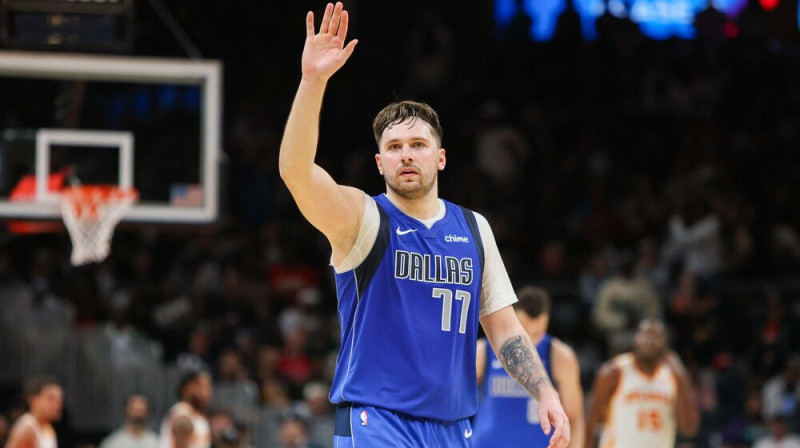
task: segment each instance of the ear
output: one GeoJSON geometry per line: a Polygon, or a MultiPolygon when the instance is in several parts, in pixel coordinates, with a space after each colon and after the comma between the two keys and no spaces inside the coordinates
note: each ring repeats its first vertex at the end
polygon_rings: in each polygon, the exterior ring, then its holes
{"type": "Polygon", "coordinates": [[[445,168],[446,164],[446,152],[444,148],[440,148],[439,151],[438,163],[438,167],[439,171],[443,170],[445,168]]]}
{"type": "Polygon", "coordinates": [[[379,174],[382,175],[384,174],[380,153],[376,153],[375,155],[375,159],[379,174]]]}

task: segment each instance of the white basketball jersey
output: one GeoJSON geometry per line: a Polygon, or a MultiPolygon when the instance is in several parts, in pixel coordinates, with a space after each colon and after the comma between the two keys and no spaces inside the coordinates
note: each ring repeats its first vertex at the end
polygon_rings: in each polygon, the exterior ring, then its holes
{"type": "Polygon", "coordinates": [[[189,448],[210,448],[211,444],[211,433],[209,424],[206,418],[194,410],[191,405],[185,402],[179,402],[172,407],[168,412],[162,423],[160,433],[160,448],[175,448],[172,430],[173,423],[179,417],[183,416],[188,417],[192,424],[193,428],[193,432],[188,445],[189,448]]]}
{"type": "Polygon", "coordinates": [[[26,413],[19,418],[19,422],[17,424],[19,428],[29,427],[33,430],[37,440],[37,448],[57,448],[57,440],[56,435],[51,425],[42,426],[36,418],[36,417],[29,413],[26,413]]]}
{"type": "Polygon", "coordinates": [[[663,363],[657,368],[653,375],[648,375],[639,369],[632,353],[628,353],[617,356],[614,361],[620,370],[619,383],[610,400],[605,422],[599,445],[600,448],[674,448],[677,425],[676,420],[677,380],[672,370],[667,364],[663,363]]]}

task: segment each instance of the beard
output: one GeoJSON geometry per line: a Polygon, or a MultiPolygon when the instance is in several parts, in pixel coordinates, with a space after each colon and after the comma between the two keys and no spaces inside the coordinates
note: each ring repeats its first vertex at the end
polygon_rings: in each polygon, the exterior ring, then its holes
{"type": "Polygon", "coordinates": [[[187,399],[187,401],[195,410],[199,411],[203,411],[205,408],[206,403],[205,400],[201,399],[201,398],[194,395],[190,395],[187,399]]]}
{"type": "Polygon", "coordinates": [[[398,180],[399,176],[396,174],[390,177],[387,173],[383,175],[388,188],[399,196],[405,199],[410,200],[418,199],[425,196],[432,190],[435,185],[438,171],[434,171],[432,175],[426,176],[422,174],[417,167],[420,179],[418,183],[403,182],[398,180]]]}
{"type": "Polygon", "coordinates": [[[134,416],[129,418],[128,422],[133,426],[139,427],[143,427],[146,426],[148,418],[144,416],[134,416]]]}

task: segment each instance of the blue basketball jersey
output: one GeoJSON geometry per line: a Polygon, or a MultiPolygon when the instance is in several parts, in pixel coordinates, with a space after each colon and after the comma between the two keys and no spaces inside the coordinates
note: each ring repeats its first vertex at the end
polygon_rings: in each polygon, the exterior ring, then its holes
{"type": "Polygon", "coordinates": [[[355,403],[383,408],[417,417],[448,421],[471,417],[478,409],[475,362],[483,265],[483,247],[474,213],[444,200],[446,214],[430,228],[396,208],[384,194],[375,197],[380,215],[380,226],[374,246],[364,261],[356,269],[336,275],[341,342],[330,398],[333,403],[355,403]]]}
{"type": "MultiPolygon", "coordinates": [[[[541,428],[538,416],[538,402],[513,379],[507,373],[489,345],[486,344],[486,361],[481,404],[473,423],[474,435],[473,446],[477,448],[538,447],[548,447],[551,435],[545,435],[541,428]]],[[[551,369],[551,336],[547,333],[536,347],[537,351],[549,376],[553,377],[551,369]]]]}

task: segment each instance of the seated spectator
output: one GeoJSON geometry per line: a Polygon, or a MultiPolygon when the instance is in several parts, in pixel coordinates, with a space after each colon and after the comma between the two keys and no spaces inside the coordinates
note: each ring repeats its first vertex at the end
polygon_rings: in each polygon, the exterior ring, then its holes
{"type": "Polygon", "coordinates": [[[280,429],[280,443],[278,446],[281,448],[322,448],[318,445],[310,444],[308,440],[307,425],[304,421],[296,417],[288,417],[282,422],[280,429]]]}
{"type": "Polygon", "coordinates": [[[620,266],[620,272],[600,288],[599,294],[593,314],[593,320],[596,329],[605,334],[607,343],[612,356],[623,352],[631,345],[633,336],[639,321],[646,318],[661,318],[661,304],[651,282],[645,278],[634,276],[634,259],[631,253],[623,256],[620,266]]]}
{"type": "Polygon", "coordinates": [[[150,414],[149,403],[148,399],[144,396],[140,395],[131,395],[126,402],[125,411],[125,420],[123,426],[106,437],[101,443],[99,448],[158,448],[158,437],[147,425],[150,414]]]}
{"type": "Polygon", "coordinates": [[[781,416],[776,416],[769,422],[770,435],[758,439],[754,445],[754,448],[800,448],[800,436],[789,433],[789,426],[787,420],[781,416]]]}
{"type": "Polygon", "coordinates": [[[230,409],[236,421],[252,422],[256,420],[259,393],[257,384],[250,379],[248,371],[243,364],[239,355],[235,350],[227,349],[222,352],[219,359],[219,372],[214,387],[214,404],[230,409]]]}
{"type": "Polygon", "coordinates": [[[795,355],[789,360],[781,373],[773,377],[766,382],[762,390],[763,410],[763,416],[765,421],[771,421],[776,417],[790,418],[800,410],[798,407],[798,399],[800,399],[800,356],[795,355]]]}

